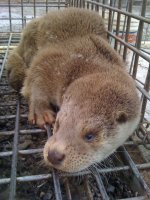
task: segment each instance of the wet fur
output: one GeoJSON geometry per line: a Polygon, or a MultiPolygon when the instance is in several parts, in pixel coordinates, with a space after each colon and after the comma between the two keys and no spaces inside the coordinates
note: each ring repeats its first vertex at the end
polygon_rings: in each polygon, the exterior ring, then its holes
{"type": "Polygon", "coordinates": [[[54,128],[54,134],[47,142],[44,149],[44,159],[48,165],[52,165],[47,159],[48,151],[53,151],[62,152],[66,155],[65,159],[60,166],[54,166],[61,170],[71,172],[79,171],[87,167],[93,163],[100,161],[109,155],[129,137],[138,125],[140,114],[139,100],[136,91],[135,84],[125,70],[124,64],[116,52],[110,46],[106,40],[106,33],[102,19],[95,13],[80,9],[66,9],[68,10],[57,12],[53,12],[42,18],[36,19],[27,25],[23,33],[21,41],[19,45],[12,53],[9,58],[7,67],[10,84],[17,90],[21,90],[24,97],[28,100],[30,109],[29,116],[29,120],[36,122],[41,128],[46,122],[51,124],[55,123],[54,128]],[[93,142],[89,143],[85,141],[84,137],[89,131],[96,135],[93,142]],[[50,105],[55,105],[61,109],[56,116],[50,105]]]}

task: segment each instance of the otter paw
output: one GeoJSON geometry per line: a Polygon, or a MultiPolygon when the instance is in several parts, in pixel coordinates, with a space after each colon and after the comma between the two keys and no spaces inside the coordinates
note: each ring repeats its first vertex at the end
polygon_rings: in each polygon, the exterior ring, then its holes
{"type": "Polygon", "coordinates": [[[53,125],[55,123],[56,115],[54,112],[48,109],[47,110],[35,112],[33,113],[34,112],[29,112],[29,114],[28,118],[30,123],[34,125],[37,124],[40,128],[44,128],[44,125],[47,124],[53,125]]]}

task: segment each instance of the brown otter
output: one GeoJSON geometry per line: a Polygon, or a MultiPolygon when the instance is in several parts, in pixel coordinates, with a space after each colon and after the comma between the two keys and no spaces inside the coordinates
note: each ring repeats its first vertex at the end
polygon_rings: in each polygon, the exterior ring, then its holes
{"type": "Polygon", "coordinates": [[[124,65],[119,56],[110,46],[106,40],[106,32],[101,17],[96,13],[81,9],[75,9],[71,8],[63,11],[53,12],[28,24],[24,31],[20,44],[9,57],[7,67],[10,84],[17,90],[21,88],[21,92],[26,99],[28,99],[29,105],[29,120],[43,128],[45,123],[54,124],[53,136],[49,138],[44,147],[44,159],[47,164],[63,171],[70,172],[76,172],[86,168],[92,164],[100,161],[109,155],[127,139],[133,132],[138,124],[140,116],[140,109],[139,100],[134,83],[126,71],[124,65]],[[60,108],[56,116],[51,105],[55,105],[60,108]],[[24,79],[23,88],[22,87],[23,78],[24,79]]]}

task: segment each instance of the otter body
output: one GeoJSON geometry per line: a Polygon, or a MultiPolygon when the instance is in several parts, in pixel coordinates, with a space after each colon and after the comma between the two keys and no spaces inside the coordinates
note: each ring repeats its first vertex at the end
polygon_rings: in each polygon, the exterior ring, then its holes
{"type": "Polygon", "coordinates": [[[103,22],[100,16],[96,13],[81,9],[75,9],[71,8],[63,11],[53,12],[28,24],[23,33],[19,46],[13,51],[8,60],[7,66],[9,82],[16,90],[21,90],[22,95],[29,101],[29,120],[43,128],[45,123],[54,124],[53,136],[46,142],[44,149],[44,159],[47,164],[61,170],[69,172],[74,172],[79,171],[88,167],[92,164],[100,161],[109,155],[127,139],[133,132],[137,126],[139,121],[140,111],[139,100],[136,91],[135,84],[125,70],[124,64],[116,52],[110,46],[106,40],[106,33],[103,22]],[[52,105],[59,107],[60,109],[56,116],[52,105]]]}

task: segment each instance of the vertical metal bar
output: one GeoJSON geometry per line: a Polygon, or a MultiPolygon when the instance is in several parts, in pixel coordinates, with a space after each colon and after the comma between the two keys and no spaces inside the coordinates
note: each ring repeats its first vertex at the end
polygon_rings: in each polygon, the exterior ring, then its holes
{"type": "Polygon", "coordinates": [[[46,3],[46,14],[48,11],[48,0],[46,0],[45,5],[46,3]]]}
{"type": "Polygon", "coordinates": [[[132,56],[132,60],[131,60],[129,73],[130,75],[132,73],[133,65],[135,57],[135,52],[133,52],[132,56]]]}
{"type": "Polygon", "coordinates": [[[67,200],[72,200],[71,191],[70,190],[68,178],[66,178],[65,181],[65,187],[67,196],[67,200]]]}
{"type": "MultiPolygon", "coordinates": [[[[54,172],[57,170],[53,169],[52,170],[52,174],[54,186],[56,200],[62,200],[61,190],[60,187],[60,183],[59,178],[57,173],[54,172]]],[[[52,132],[50,126],[48,125],[45,126],[47,132],[48,138],[51,136],[52,136],[52,132]]]]}
{"type": "MultiPolygon", "coordinates": [[[[119,34],[120,22],[121,15],[119,12],[117,15],[117,19],[116,32],[116,36],[120,35],[119,34]]],[[[116,39],[115,42],[114,48],[117,52],[118,42],[116,39]]],[[[121,0],[119,0],[118,3],[118,9],[121,9],[121,0]]]]}
{"type": "Polygon", "coordinates": [[[11,173],[10,189],[9,196],[9,200],[13,200],[15,199],[16,191],[16,181],[17,169],[17,165],[18,149],[18,143],[19,129],[20,113],[20,98],[18,95],[17,109],[16,114],[15,129],[14,137],[13,146],[13,154],[12,158],[11,173]]]}
{"type": "MultiPolygon", "coordinates": [[[[150,84],[150,63],[149,66],[146,79],[145,83],[144,88],[147,92],[149,92],[150,84]]],[[[143,120],[146,108],[147,102],[147,98],[144,96],[142,104],[141,115],[141,122],[143,120]]]]}
{"type": "Polygon", "coordinates": [[[1,79],[4,68],[6,62],[6,58],[7,58],[10,45],[12,37],[12,33],[11,35],[10,33],[9,38],[6,51],[2,65],[0,71],[0,79],[1,79]]]}
{"type": "MultiPolygon", "coordinates": [[[[125,17],[123,25],[122,34],[121,34],[123,39],[124,39],[125,33],[125,29],[127,20],[127,16],[125,14],[125,17]]],[[[121,54],[122,46],[123,46],[122,43],[120,43],[119,54],[121,54]]],[[[128,9],[129,4],[128,6],[128,0],[126,0],[126,12],[128,9]]]]}
{"type": "MultiPolygon", "coordinates": [[[[95,5],[95,11],[99,12],[99,6],[97,5],[95,5]]],[[[96,0],[97,3],[99,3],[99,0],[96,0]]]]}
{"type": "Polygon", "coordinates": [[[94,174],[98,187],[100,192],[103,200],[109,200],[109,198],[106,191],[103,183],[99,173],[98,173],[96,169],[94,170],[94,174]]]}
{"type": "MultiPolygon", "coordinates": [[[[109,16],[108,21],[109,19],[108,24],[108,31],[111,32],[112,30],[111,31],[112,27],[112,22],[111,24],[112,20],[112,10],[109,10],[109,16]]],[[[110,1],[110,5],[112,8],[113,2],[113,1],[110,1]]],[[[109,37],[110,37],[108,33],[107,36],[107,37],[109,41],[109,37]]]]}
{"type": "Polygon", "coordinates": [[[79,0],[78,5],[79,8],[82,8],[82,0],[79,0]]]}
{"type": "Polygon", "coordinates": [[[89,9],[89,2],[87,2],[87,9],[89,9]]]}
{"type": "Polygon", "coordinates": [[[87,195],[87,200],[93,200],[93,196],[90,189],[87,176],[86,176],[84,180],[85,180],[84,183],[85,190],[87,195]]]}
{"type": "Polygon", "coordinates": [[[73,0],[69,0],[69,5],[71,8],[73,4],[73,0]]]}
{"type": "Polygon", "coordinates": [[[83,1],[83,8],[85,8],[85,0],[81,0],[83,1]]]}
{"type": "Polygon", "coordinates": [[[33,9],[34,13],[34,19],[36,16],[36,0],[33,1],[33,7],[34,5],[33,9]]]}
{"type": "Polygon", "coordinates": [[[75,7],[78,7],[78,0],[75,0],[75,7]]]}
{"type": "Polygon", "coordinates": [[[126,150],[124,146],[122,146],[118,149],[120,149],[123,154],[123,155],[125,159],[128,163],[129,164],[131,169],[132,169],[132,171],[138,180],[142,188],[143,186],[144,188],[147,192],[147,194],[150,198],[150,190],[146,183],[145,182],[143,178],[140,174],[136,166],[132,160],[130,156],[126,150]]]}
{"type": "Polygon", "coordinates": [[[52,136],[52,132],[50,126],[49,125],[45,125],[45,128],[47,132],[48,138],[51,136],[52,136]]]}
{"type": "Polygon", "coordinates": [[[58,10],[60,10],[60,0],[58,0],[58,10]]]}
{"type": "Polygon", "coordinates": [[[24,26],[24,13],[23,4],[23,0],[21,0],[21,9],[22,21],[22,29],[24,26]]]}
{"type": "MultiPolygon", "coordinates": [[[[111,19],[110,25],[111,29],[111,33],[113,30],[113,22],[114,24],[115,11],[111,12],[113,13],[111,19]]],[[[112,0],[112,6],[110,7],[115,7],[116,5],[116,0],[112,0]]],[[[110,45],[113,39],[112,36],[109,40],[110,45]]],[[[110,12],[110,11],[109,10],[109,12],[110,12]]]]}
{"type": "Polygon", "coordinates": [[[54,184],[55,194],[56,200],[62,200],[61,190],[60,187],[60,183],[59,178],[57,172],[56,174],[54,168],[52,171],[53,180],[54,184]]]}
{"type": "MultiPolygon", "coordinates": [[[[125,42],[128,42],[128,35],[130,31],[131,18],[132,17],[128,16],[127,21],[126,31],[125,36],[125,42]]],[[[133,0],[130,0],[129,3],[128,8],[128,12],[132,12],[133,0]]],[[[126,60],[127,52],[127,48],[128,47],[124,46],[123,59],[126,60]]]]}
{"type": "MultiPolygon", "coordinates": [[[[141,48],[141,43],[143,34],[144,22],[140,20],[139,26],[138,29],[138,33],[136,41],[136,48],[139,49],[141,48]]],[[[135,56],[134,62],[133,73],[132,77],[133,75],[133,78],[136,78],[138,63],[139,59],[139,55],[137,53],[135,56]]],[[[147,0],[143,0],[142,3],[142,5],[141,16],[145,17],[146,10],[147,0]]]]}
{"type": "MultiPolygon", "coordinates": [[[[102,17],[104,20],[105,16],[105,8],[102,7],[102,17]]],[[[105,0],[103,0],[103,4],[105,4],[105,0]]]]}
{"type": "Polygon", "coordinates": [[[93,2],[89,5],[91,5],[91,10],[95,9],[94,8],[93,0],[90,0],[93,2]]]}
{"type": "Polygon", "coordinates": [[[10,31],[12,31],[12,26],[11,13],[11,4],[10,0],[8,0],[8,4],[9,12],[9,19],[10,27],[10,31]]]}

